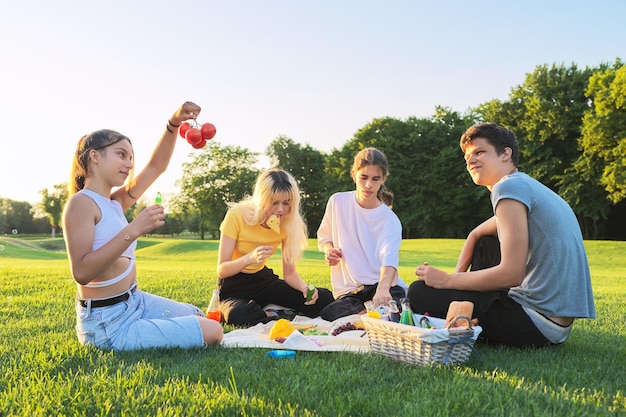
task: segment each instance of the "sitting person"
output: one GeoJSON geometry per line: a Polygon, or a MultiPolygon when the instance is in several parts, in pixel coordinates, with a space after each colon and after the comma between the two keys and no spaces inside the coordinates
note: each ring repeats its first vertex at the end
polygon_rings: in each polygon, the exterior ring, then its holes
{"type": "Polygon", "coordinates": [[[374,148],[366,148],[356,154],[351,172],[351,176],[356,185],[356,191],[340,192],[331,196],[317,233],[319,250],[324,252],[327,264],[331,267],[330,271],[333,294],[336,300],[321,311],[321,318],[330,321],[353,314],[363,314],[365,310],[364,303],[371,300],[375,306],[386,305],[393,298],[400,306],[400,300],[406,296],[406,285],[398,278],[399,251],[402,239],[402,230],[400,221],[391,209],[392,195],[386,188],[384,184],[389,174],[387,159],[382,152],[374,148]]]}
{"type": "Polygon", "coordinates": [[[168,166],[177,138],[178,128],[183,121],[197,117],[201,108],[187,101],[173,114],[156,146],[146,167],[133,178],[134,152],[130,140],[123,135],[111,130],[98,130],[82,137],[78,143],[74,158],[69,190],[71,196],[63,211],[64,235],[71,271],[78,288],[76,305],[77,321],[76,330],[80,343],[105,349],[122,350],[163,347],[175,347],[188,348],[219,344],[224,333],[220,324],[206,318],[201,310],[194,306],[146,293],[138,289],[135,256],[136,238],[165,224],[164,207],[159,204],[148,206],[129,224],[124,214],[168,166]]]}
{"type": "Polygon", "coordinates": [[[517,140],[513,132],[495,124],[480,124],[471,127],[461,136],[460,145],[465,157],[467,169],[474,182],[490,189],[494,215],[471,231],[460,254],[455,272],[447,273],[426,263],[416,268],[418,279],[410,285],[408,295],[413,312],[445,318],[447,309],[451,301],[470,301],[474,303],[474,314],[483,330],[479,341],[518,347],[542,347],[562,343],[568,338],[575,318],[596,318],[589,268],[580,228],[575,215],[569,205],[545,185],[517,170],[518,152],[517,140]]]}
{"type": "Polygon", "coordinates": [[[300,192],[294,177],[282,169],[272,169],[261,173],[257,179],[252,196],[233,204],[229,204],[229,209],[220,227],[221,231],[217,270],[219,278],[218,285],[220,292],[220,310],[226,324],[237,325],[253,325],[261,322],[265,323],[280,318],[276,311],[265,311],[262,307],[271,304],[282,306],[309,317],[316,317],[324,307],[334,300],[330,291],[324,288],[316,288],[310,301],[306,301],[308,286],[298,274],[295,266],[307,244],[307,231],[300,209],[300,192]],[[280,244],[282,251],[283,280],[264,264],[276,250],[280,244]]]}

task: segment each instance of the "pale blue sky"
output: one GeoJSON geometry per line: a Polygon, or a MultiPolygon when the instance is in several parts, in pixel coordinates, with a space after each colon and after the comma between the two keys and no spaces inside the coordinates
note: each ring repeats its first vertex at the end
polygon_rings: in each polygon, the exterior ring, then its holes
{"type": "MultiPolygon", "coordinates": [[[[185,100],[192,100],[204,108],[198,120],[215,124],[218,131],[215,140],[261,152],[281,133],[324,152],[340,147],[374,117],[430,117],[438,104],[461,112],[495,98],[503,99],[538,65],[562,64],[594,67],[626,56],[626,1],[454,1],[389,0],[245,1],[194,0],[179,2],[159,0],[55,1],[36,0],[25,2],[3,2],[0,6],[0,117],[2,122],[0,196],[35,203],[42,199],[38,191],[66,181],[76,143],[82,135],[104,127],[124,132],[133,141],[138,168],[144,165],[170,114],[185,100]]],[[[181,138],[167,173],[157,181],[149,193],[175,191],[174,184],[193,149],[181,138]]]]}

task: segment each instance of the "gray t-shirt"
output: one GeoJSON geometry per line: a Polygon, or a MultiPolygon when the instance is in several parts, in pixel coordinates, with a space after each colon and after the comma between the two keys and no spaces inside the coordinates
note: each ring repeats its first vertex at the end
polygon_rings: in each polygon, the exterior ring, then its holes
{"type": "Polygon", "coordinates": [[[596,314],[592,290],[590,273],[582,236],[576,216],[567,202],[543,184],[524,173],[516,172],[501,179],[492,189],[491,199],[494,212],[500,199],[512,199],[523,203],[528,209],[529,249],[525,276],[521,284],[509,290],[509,296],[523,306],[548,316],[587,318],[595,318],[596,314]]]}

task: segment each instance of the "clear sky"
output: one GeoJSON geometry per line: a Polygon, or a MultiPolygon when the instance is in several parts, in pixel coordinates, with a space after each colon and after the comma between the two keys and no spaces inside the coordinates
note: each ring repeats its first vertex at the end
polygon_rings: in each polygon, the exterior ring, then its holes
{"type": "MultiPolygon", "coordinates": [[[[431,117],[437,104],[461,112],[495,98],[503,99],[539,65],[575,64],[581,69],[626,58],[626,0],[435,1],[431,0],[254,0],[242,1],[190,0],[183,2],[159,0],[34,0],[23,2],[3,0],[0,6],[0,120],[3,129],[0,144],[0,197],[36,203],[41,200],[40,190],[67,181],[73,153],[80,136],[103,127],[118,130],[132,139],[138,169],[145,164],[172,111],[188,99],[203,107],[198,121],[215,123],[219,142],[263,152],[269,143],[281,134],[325,152],[341,147],[359,129],[376,117],[431,117]]],[[[169,168],[149,192],[175,192],[174,182],[181,177],[183,164],[195,150],[180,138],[169,168]]]]}

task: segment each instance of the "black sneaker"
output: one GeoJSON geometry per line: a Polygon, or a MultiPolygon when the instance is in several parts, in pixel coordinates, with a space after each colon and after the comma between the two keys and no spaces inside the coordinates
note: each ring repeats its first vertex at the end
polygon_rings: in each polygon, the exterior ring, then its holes
{"type": "MultiPolygon", "coordinates": [[[[279,310],[271,309],[267,309],[266,312],[271,314],[276,317],[274,318],[277,319],[286,319],[290,321],[294,319],[296,315],[295,311],[293,310],[285,310],[281,309],[279,310]]],[[[271,317],[269,318],[273,318],[275,317],[271,317]]]]}

